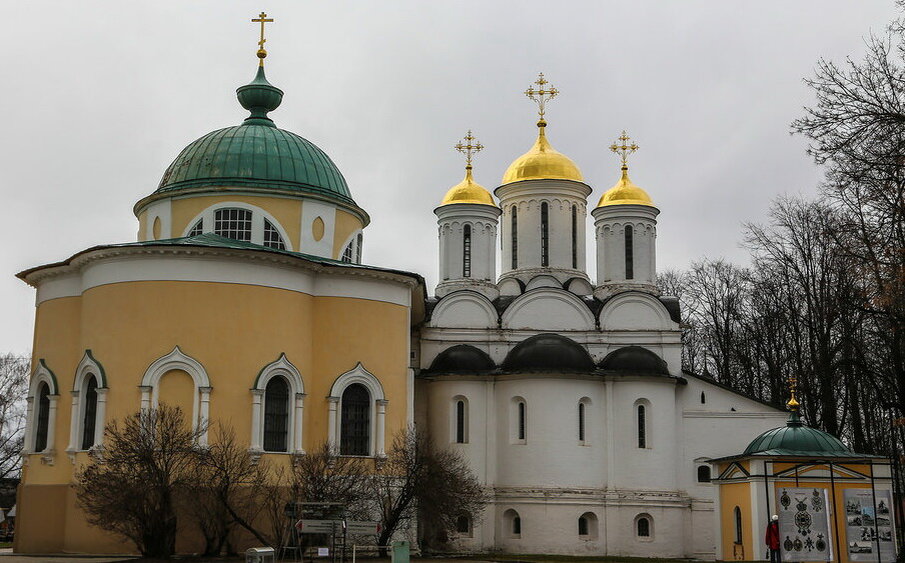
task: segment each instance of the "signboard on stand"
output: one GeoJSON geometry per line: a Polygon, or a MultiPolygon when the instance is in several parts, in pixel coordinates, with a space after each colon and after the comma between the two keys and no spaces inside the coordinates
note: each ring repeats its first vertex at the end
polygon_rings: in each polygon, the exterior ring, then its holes
{"type": "Polygon", "coordinates": [[[844,489],[845,513],[846,547],[850,561],[866,561],[886,563],[895,561],[895,547],[894,543],[891,504],[888,491],[879,491],[875,493],[870,489],[844,489]],[[874,495],[877,499],[874,506],[874,495]]]}
{"type": "Polygon", "coordinates": [[[792,562],[805,561],[831,561],[833,557],[829,521],[829,508],[826,489],[813,487],[803,488],[783,487],[777,491],[777,500],[782,561],[792,562]]]}

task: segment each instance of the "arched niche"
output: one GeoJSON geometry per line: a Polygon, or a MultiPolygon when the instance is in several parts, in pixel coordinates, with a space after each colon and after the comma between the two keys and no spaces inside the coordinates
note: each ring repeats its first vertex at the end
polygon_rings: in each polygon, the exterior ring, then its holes
{"type": "Polygon", "coordinates": [[[503,313],[501,324],[503,329],[522,329],[560,331],[590,331],[595,329],[595,320],[589,309],[581,299],[566,290],[549,288],[539,288],[527,292],[515,299],[503,313]]]}

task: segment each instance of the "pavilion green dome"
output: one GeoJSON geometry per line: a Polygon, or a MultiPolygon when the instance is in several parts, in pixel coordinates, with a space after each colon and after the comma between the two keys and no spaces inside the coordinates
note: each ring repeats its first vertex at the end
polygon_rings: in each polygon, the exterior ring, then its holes
{"type": "Polygon", "coordinates": [[[792,411],[788,420],[786,426],[775,428],[763,433],[752,441],[745,450],[743,455],[751,455],[755,454],[770,455],[821,454],[840,456],[853,455],[852,451],[837,438],[828,433],[803,425],[797,412],[792,411]]]}
{"type": "Polygon", "coordinates": [[[156,193],[169,192],[191,188],[220,187],[265,188],[317,194],[354,204],[345,179],[328,155],[313,143],[296,134],[276,127],[266,113],[279,107],[284,92],[267,82],[263,67],[259,67],[256,77],[250,84],[241,87],[236,91],[240,104],[251,113],[241,125],[223,128],[204,135],[184,148],[164,173],[156,193]]]}

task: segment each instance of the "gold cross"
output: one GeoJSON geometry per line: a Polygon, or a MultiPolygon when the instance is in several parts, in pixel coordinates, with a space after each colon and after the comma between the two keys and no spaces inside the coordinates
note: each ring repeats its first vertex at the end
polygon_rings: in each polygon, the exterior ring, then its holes
{"type": "Polygon", "coordinates": [[[261,23],[260,38],[258,43],[259,47],[257,52],[257,56],[260,60],[260,65],[263,66],[263,59],[267,57],[267,52],[264,47],[266,40],[264,37],[265,27],[265,23],[275,21],[271,18],[267,18],[267,14],[261,11],[259,17],[251,20],[254,23],[261,23]]]}
{"type": "Polygon", "coordinates": [[[470,169],[472,165],[472,161],[473,157],[476,153],[481,151],[485,147],[472,135],[472,131],[468,130],[467,135],[453,147],[457,150],[457,151],[466,155],[466,168],[470,169]],[[466,141],[464,145],[462,141],[466,141]]]}
{"type": "Polygon", "coordinates": [[[544,87],[550,83],[544,77],[543,73],[539,73],[538,79],[525,91],[525,95],[537,104],[539,109],[539,117],[542,122],[544,119],[546,102],[552,100],[559,92],[556,88],[551,85],[548,89],[544,87]],[[537,90],[533,87],[537,85],[537,90]]]}
{"type": "Polygon", "coordinates": [[[626,131],[623,129],[621,136],[617,138],[617,141],[621,141],[621,145],[617,145],[615,141],[609,148],[612,151],[621,157],[622,165],[623,169],[627,169],[627,160],[628,156],[638,150],[640,147],[633,142],[630,145],[626,143],[631,140],[627,135],[626,131]]]}
{"type": "Polygon", "coordinates": [[[787,404],[787,408],[797,411],[800,405],[796,398],[796,394],[798,381],[795,375],[790,375],[789,378],[790,398],[787,404]]]}

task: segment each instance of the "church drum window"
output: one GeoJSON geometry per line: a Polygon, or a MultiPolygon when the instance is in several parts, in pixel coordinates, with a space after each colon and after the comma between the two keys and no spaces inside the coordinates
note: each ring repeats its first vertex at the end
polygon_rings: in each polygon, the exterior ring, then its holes
{"type": "Polygon", "coordinates": [[[203,234],[203,220],[199,219],[192,228],[189,232],[187,236],[191,237],[203,234]]]}
{"type": "Polygon", "coordinates": [[[541,204],[541,267],[549,267],[549,205],[545,202],[541,204]]]}
{"type": "Polygon", "coordinates": [[[517,206],[512,206],[511,227],[511,268],[515,270],[518,266],[518,227],[517,206]]]}
{"type": "Polygon", "coordinates": [[[225,208],[216,210],[215,215],[214,233],[221,236],[241,241],[250,242],[252,233],[252,213],[250,210],[235,208],[225,208]]]}
{"type": "Polygon", "coordinates": [[[700,465],[697,469],[697,481],[701,483],[707,483],[711,482],[711,471],[709,466],[705,465],[700,465]]]}
{"type": "Polygon", "coordinates": [[[647,448],[646,415],[646,409],[644,405],[638,405],[637,408],[638,441],[638,448],[647,448]]]}
{"type": "Polygon", "coordinates": [[[466,408],[464,400],[458,400],[456,403],[456,443],[466,443],[466,408]]]}
{"type": "Polygon", "coordinates": [[[354,259],[354,241],[350,241],[345,248],[341,258],[341,262],[346,263],[353,263],[354,259]]]}
{"type": "Polygon", "coordinates": [[[267,383],[264,399],[264,450],[274,452],[288,452],[289,410],[289,402],[290,396],[289,385],[283,377],[274,377],[267,383]]]}
{"type": "Polygon", "coordinates": [[[341,405],[341,418],[340,455],[365,456],[370,455],[370,395],[368,391],[363,385],[356,383],[348,386],[342,394],[341,405]]]}
{"type": "Polygon", "coordinates": [[[628,225],[625,228],[625,279],[628,280],[633,279],[633,230],[632,226],[628,225]]]}
{"type": "Polygon", "coordinates": [[[467,278],[471,277],[471,235],[472,233],[470,224],[463,227],[463,277],[467,278]]]}
{"type": "Polygon", "coordinates": [[[43,452],[47,447],[49,428],[50,390],[47,382],[43,382],[39,385],[37,396],[38,401],[37,418],[35,442],[34,452],[43,452]]]}
{"type": "Polygon", "coordinates": [[[263,244],[264,246],[281,250],[286,250],[286,245],[278,231],[271,222],[266,219],[264,221],[264,233],[263,244]]]}
{"type": "Polygon", "coordinates": [[[83,434],[82,439],[81,450],[87,450],[94,446],[96,424],[98,394],[97,393],[97,379],[93,376],[89,376],[84,389],[84,407],[82,423],[83,434]]]}
{"type": "Polygon", "coordinates": [[[571,240],[572,268],[577,270],[577,243],[578,239],[577,234],[577,210],[575,204],[571,208],[571,240]]]}

